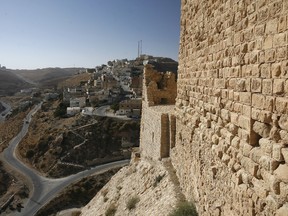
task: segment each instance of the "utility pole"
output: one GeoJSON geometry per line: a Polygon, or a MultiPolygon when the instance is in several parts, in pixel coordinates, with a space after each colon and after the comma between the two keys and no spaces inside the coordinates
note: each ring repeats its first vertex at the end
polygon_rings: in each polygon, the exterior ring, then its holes
{"type": "Polygon", "coordinates": [[[138,56],[139,58],[141,54],[142,56],[142,40],[141,40],[139,41],[138,42],[138,56]]]}

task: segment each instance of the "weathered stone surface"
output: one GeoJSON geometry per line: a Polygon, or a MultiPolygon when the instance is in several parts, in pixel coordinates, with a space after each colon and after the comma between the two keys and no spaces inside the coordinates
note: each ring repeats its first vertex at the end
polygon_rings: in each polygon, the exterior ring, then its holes
{"type": "Polygon", "coordinates": [[[284,164],[286,165],[280,164],[279,166],[274,172],[277,178],[286,183],[288,183],[288,165],[284,164]]]}
{"type": "MultiPolygon", "coordinates": [[[[176,144],[171,153],[172,162],[176,168],[180,183],[187,197],[196,198],[201,215],[212,215],[220,212],[215,210],[215,206],[221,210],[221,215],[273,215],[287,200],[282,193],[285,183],[282,179],[276,178],[276,174],[283,165],[287,166],[288,122],[288,86],[287,82],[288,66],[288,50],[287,46],[288,36],[287,20],[288,8],[288,2],[281,0],[261,1],[211,1],[186,0],[182,2],[181,17],[182,23],[179,56],[178,89],[190,88],[190,99],[187,105],[200,115],[199,127],[193,128],[193,135],[188,142],[183,139],[176,140],[176,144]],[[210,181],[205,170],[209,170],[212,165],[217,171],[214,179],[210,181]],[[253,179],[262,180],[256,183],[258,188],[251,191],[250,184],[253,179]],[[209,79],[213,84],[211,88],[203,79],[209,79]],[[233,191],[233,198],[226,195],[226,191],[233,191]],[[217,69],[217,76],[208,75],[217,69]],[[207,109],[211,105],[217,109],[212,113],[211,108],[207,109]],[[195,185],[197,189],[191,189],[191,184],[195,185]],[[260,199],[257,191],[262,191],[260,199]],[[264,178],[261,173],[268,173],[264,178]]],[[[179,108],[177,118],[177,131],[191,131],[191,126],[187,127],[190,121],[184,108],[179,108]]],[[[185,94],[178,91],[176,102],[185,100],[185,94]]]]}
{"type": "Polygon", "coordinates": [[[274,143],[273,146],[272,154],[272,158],[276,160],[277,161],[281,162],[285,160],[284,159],[281,149],[282,151],[283,146],[282,144],[274,143]]]}
{"type": "Polygon", "coordinates": [[[271,128],[271,126],[267,124],[256,121],[257,122],[254,122],[253,126],[253,130],[262,137],[265,138],[269,137],[270,132],[271,128]]]}
{"type": "Polygon", "coordinates": [[[288,164],[288,148],[282,148],[281,151],[282,154],[286,164],[288,164]]]}
{"type": "Polygon", "coordinates": [[[166,166],[160,162],[156,162],[150,163],[146,161],[142,161],[131,164],[130,166],[122,168],[102,189],[81,211],[82,216],[106,215],[107,209],[112,206],[114,206],[116,211],[115,216],[132,215],[169,215],[179,198],[179,195],[175,189],[173,181],[167,170],[166,166]],[[130,210],[127,207],[127,201],[134,197],[138,197],[139,201],[136,205],[134,209],[130,210]]]}
{"type": "Polygon", "coordinates": [[[281,128],[282,129],[288,132],[288,115],[281,115],[279,121],[279,125],[281,128]]]}
{"type": "Polygon", "coordinates": [[[287,216],[288,214],[288,204],[284,204],[283,206],[279,208],[276,212],[276,216],[287,216]]]}
{"type": "Polygon", "coordinates": [[[259,140],[259,144],[262,150],[268,155],[272,155],[272,153],[273,145],[271,140],[262,138],[262,139],[259,140]]]}

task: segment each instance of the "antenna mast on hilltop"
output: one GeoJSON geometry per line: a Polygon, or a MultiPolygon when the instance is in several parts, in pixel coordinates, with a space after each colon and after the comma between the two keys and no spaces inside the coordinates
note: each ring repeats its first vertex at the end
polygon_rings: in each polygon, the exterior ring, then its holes
{"type": "Polygon", "coordinates": [[[139,58],[141,54],[142,56],[142,40],[141,40],[139,41],[138,42],[138,56],[139,58]]]}

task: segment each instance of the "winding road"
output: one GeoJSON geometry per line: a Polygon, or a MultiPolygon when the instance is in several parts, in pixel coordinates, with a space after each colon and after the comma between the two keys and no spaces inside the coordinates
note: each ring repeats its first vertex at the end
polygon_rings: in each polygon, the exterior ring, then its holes
{"type": "Polygon", "coordinates": [[[92,174],[96,174],[108,170],[112,168],[121,167],[125,165],[129,164],[129,160],[123,160],[105,164],[97,166],[88,170],[83,171],[73,175],[62,178],[56,179],[52,179],[41,176],[38,172],[22,163],[16,156],[15,151],[17,146],[28,131],[29,123],[34,113],[36,113],[42,104],[38,104],[34,109],[30,111],[25,120],[22,128],[18,135],[11,140],[9,144],[9,147],[5,149],[2,156],[7,163],[17,171],[28,177],[32,184],[33,185],[32,196],[30,196],[27,202],[23,205],[24,207],[21,212],[13,212],[13,215],[20,216],[31,216],[36,214],[39,209],[40,209],[51,200],[63,189],[70,184],[74,182],[92,174]]]}

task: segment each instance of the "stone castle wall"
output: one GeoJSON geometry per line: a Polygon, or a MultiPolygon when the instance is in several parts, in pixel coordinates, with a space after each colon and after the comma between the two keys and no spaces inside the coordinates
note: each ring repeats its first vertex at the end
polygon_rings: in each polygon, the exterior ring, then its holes
{"type": "Polygon", "coordinates": [[[170,146],[176,145],[175,144],[176,122],[174,114],[174,107],[176,95],[176,79],[175,74],[168,72],[159,72],[153,69],[152,65],[146,65],[144,69],[142,111],[140,137],[140,143],[141,157],[157,160],[170,156],[170,146]]]}
{"type": "Polygon", "coordinates": [[[288,207],[288,73],[288,0],[213,0],[209,1],[193,0],[182,0],[181,13],[181,30],[176,107],[176,140],[175,147],[171,144],[170,156],[177,173],[183,191],[187,198],[195,200],[200,215],[287,215],[288,207]]]}

